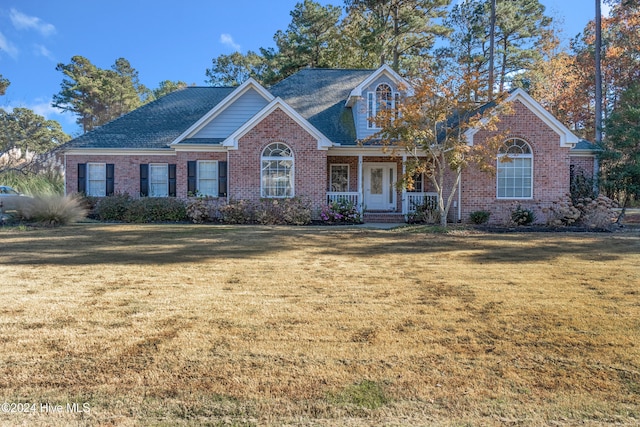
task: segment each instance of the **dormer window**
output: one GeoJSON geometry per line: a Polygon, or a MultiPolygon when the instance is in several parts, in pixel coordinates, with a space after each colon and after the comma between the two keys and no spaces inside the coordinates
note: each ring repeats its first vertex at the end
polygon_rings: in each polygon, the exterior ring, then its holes
{"type": "MultiPolygon", "coordinates": [[[[376,118],[379,113],[386,110],[394,110],[398,99],[399,99],[399,94],[393,91],[390,85],[381,82],[376,88],[375,92],[368,92],[367,97],[367,115],[368,123],[367,125],[369,129],[378,129],[382,127],[383,123],[376,122],[376,118]]],[[[387,117],[389,120],[391,117],[387,117]]]]}

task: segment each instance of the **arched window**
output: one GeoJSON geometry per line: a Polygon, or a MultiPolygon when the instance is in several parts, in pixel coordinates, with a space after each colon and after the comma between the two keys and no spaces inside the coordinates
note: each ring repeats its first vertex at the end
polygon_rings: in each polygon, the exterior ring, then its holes
{"type": "Polygon", "coordinates": [[[267,198],[280,198],[293,197],[294,193],[294,158],[292,150],[286,145],[282,143],[272,143],[263,150],[261,157],[261,196],[267,198]]]}
{"type": "Polygon", "coordinates": [[[500,149],[497,158],[497,198],[502,199],[529,199],[533,197],[533,156],[531,148],[528,143],[523,140],[517,138],[513,138],[506,141],[500,149]]]}
{"type": "Polygon", "coordinates": [[[376,87],[375,92],[369,92],[368,95],[367,106],[368,124],[368,128],[372,129],[381,127],[381,123],[376,123],[375,119],[378,113],[384,110],[391,110],[395,108],[395,104],[400,94],[394,93],[392,87],[385,83],[381,83],[376,87]]]}

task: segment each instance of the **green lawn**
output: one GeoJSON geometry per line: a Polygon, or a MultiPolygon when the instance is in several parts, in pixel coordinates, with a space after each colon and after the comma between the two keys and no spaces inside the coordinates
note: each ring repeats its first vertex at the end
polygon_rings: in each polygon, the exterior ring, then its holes
{"type": "Polygon", "coordinates": [[[447,234],[426,233],[417,228],[379,230],[345,227],[234,227],[230,226],[82,224],[53,229],[0,229],[0,281],[4,298],[0,304],[0,395],[0,424],[9,425],[496,425],[639,425],[640,411],[640,233],[485,233],[459,229],[447,234]]]}

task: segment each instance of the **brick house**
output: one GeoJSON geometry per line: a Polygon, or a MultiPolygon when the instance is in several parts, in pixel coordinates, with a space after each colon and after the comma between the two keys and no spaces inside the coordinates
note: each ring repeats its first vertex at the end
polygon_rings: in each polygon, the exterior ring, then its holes
{"type": "MultiPolygon", "coordinates": [[[[127,193],[136,197],[176,197],[185,199],[196,194],[232,200],[248,200],[302,196],[310,199],[316,213],[331,200],[346,199],[353,201],[365,211],[365,221],[400,220],[418,204],[435,196],[428,187],[428,180],[419,177],[416,188],[411,192],[395,187],[403,172],[403,156],[390,154],[378,146],[363,145],[358,142],[378,131],[372,119],[381,106],[392,106],[404,94],[398,89],[410,87],[404,79],[386,65],[376,70],[305,69],[267,89],[252,79],[237,87],[188,87],[165,96],[69,142],[63,146],[67,193],[81,192],[98,197],[114,193],[127,193]]],[[[579,139],[521,89],[510,94],[514,112],[500,119],[498,131],[509,130],[504,149],[515,160],[499,164],[497,176],[484,174],[473,168],[465,170],[450,220],[465,221],[473,210],[489,210],[498,219],[515,201],[538,210],[569,193],[571,172],[579,171],[593,176],[597,167],[593,146],[579,139]]],[[[481,144],[487,133],[482,130],[467,134],[470,144],[481,144]]]]}

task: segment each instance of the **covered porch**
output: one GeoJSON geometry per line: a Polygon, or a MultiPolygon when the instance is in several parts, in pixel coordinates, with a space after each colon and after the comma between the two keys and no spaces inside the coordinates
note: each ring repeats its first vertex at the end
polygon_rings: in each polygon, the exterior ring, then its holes
{"type": "Polygon", "coordinates": [[[394,157],[377,152],[370,155],[358,154],[332,155],[328,156],[327,177],[327,190],[326,199],[327,203],[340,202],[345,202],[357,207],[360,213],[380,216],[394,214],[395,218],[402,217],[404,221],[408,215],[425,208],[433,209],[437,208],[437,193],[429,190],[421,176],[416,182],[413,191],[408,191],[403,188],[398,188],[398,184],[405,172],[405,164],[406,158],[394,157]]]}

